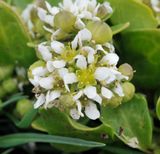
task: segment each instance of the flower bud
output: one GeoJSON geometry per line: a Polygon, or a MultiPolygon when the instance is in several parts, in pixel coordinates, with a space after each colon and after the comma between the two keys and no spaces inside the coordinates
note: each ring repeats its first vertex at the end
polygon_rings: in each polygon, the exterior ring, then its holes
{"type": "Polygon", "coordinates": [[[17,90],[17,80],[15,79],[10,78],[8,79],[3,81],[2,86],[6,93],[11,93],[17,90]]]}
{"type": "Polygon", "coordinates": [[[122,100],[123,98],[117,95],[115,95],[115,96],[108,100],[108,99],[103,100],[103,105],[105,106],[109,106],[114,108],[118,106],[122,103],[122,100]]]}
{"type": "Polygon", "coordinates": [[[13,66],[1,66],[0,69],[0,81],[11,75],[13,72],[13,66]]]}
{"type": "Polygon", "coordinates": [[[18,101],[16,105],[16,109],[17,113],[21,116],[19,117],[23,117],[26,113],[32,109],[33,109],[33,106],[31,101],[27,99],[23,99],[19,101],[18,101]]]}
{"type": "Polygon", "coordinates": [[[59,13],[55,15],[54,22],[55,26],[58,28],[62,29],[64,31],[69,33],[70,32],[74,29],[74,26],[76,21],[76,17],[71,13],[67,11],[63,11],[59,12],[59,13]]]}
{"type": "Polygon", "coordinates": [[[98,43],[102,44],[112,40],[112,31],[108,24],[105,23],[100,21],[91,21],[93,22],[89,22],[87,25],[87,29],[92,33],[92,39],[96,41],[96,43],[98,43]]]}
{"type": "Polygon", "coordinates": [[[69,108],[73,107],[75,103],[72,96],[70,95],[63,95],[58,99],[60,100],[60,104],[65,108],[69,108]]]}
{"type": "Polygon", "coordinates": [[[132,83],[128,82],[126,82],[122,84],[123,91],[125,96],[123,98],[123,102],[127,102],[132,99],[135,93],[135,87],[132,83]]]}
{"type": "Polygon", "coordinates": [[[133,69],[129,64],[126,63],[121,65],[120,65],[118,69],[122,74],[129,77],[129,82],[133,77],[134,72],[133,69]]]}

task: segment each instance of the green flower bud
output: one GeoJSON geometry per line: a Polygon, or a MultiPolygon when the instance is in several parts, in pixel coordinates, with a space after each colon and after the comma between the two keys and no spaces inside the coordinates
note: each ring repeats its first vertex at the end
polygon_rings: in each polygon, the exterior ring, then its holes
{"type": "Polygon", "coordinates": [[[103,102],[104,107],[105,106],[109,106],[114,108],[118,106],[122,103],[122,100],[123,98],[117,95],[116,95],[110,99],[104,99],[103,102]]]}
{"type": "Polygon", "coordinates": [[[36,68],[37,67],[44,67],[45,66],[45,62],[44,62],[40,60],[38,61],[37,61],[31,65],[28,71],[28,77],[31,78],[33,77],[32,72],[32,70],[36,68]]]}
{"type": "Polygon", "coordinates": [[[31,101],[27,99],[23,99],[19,101],[18,101],[16,105],[16,110],[19,116],[22,117],[29,111],[32,109],[33,109],[33,105],[31,101]]]}
{"type": "Polygon", "coordinates": [[[126,82],[122,84],[123,91],[125,96],[123,98],[123,102],[127,102],[131,100],[133,97],[135,93],[135,87],[132,83],[128,82],[126,82]]]}
{"type": "Polygon", "coordinates": [[[103,5],[101,5],[98,10],[97,15],[97,16],[103,20],[105,20],[108,16],[109,15],[108,12],[107,8],[103,5]]]}
{"type": "Polygon", "coordinates": [[[133,69],[129,64],[126,63],[121,65],[120,66],[118,69],[122,74],[129,77],[129,82],[133,77],[134,72],[133,69]]]}
{"type": "Polygon", "coordinates": [[[12,78],[10,78],[8,79],[3,81],[2,86],[6,93],[11,93],[17,90],[17,80],[12,78]]]}
{"type": "Polygon", "coordinates": [[[63,11],[59,12],[59,13],[55,15],[54,22],[56,27],[59,28],[60,28],[64,31],[69,33],[70,32],[74,29],[74,26],[76,21],[76,17],[71,13],[67,11],[63,11]]]}
{"type": "Polygon", "coordinates": [[[6,77],[11,76],[11,75],[13,72],[13,66],[1,66],[0,69],[0,81],[5,79],[6,77]]]}
{"type": "Polygon", "coordinates": [[[92,39],[96,41],[96,43],[98,43],[102,44],[112,40],[112,31],[108,24],[105,23],[101,21],[91,21],[93,22],[89,22],[87,25],[87,29],[90,30],[91,34],[92,32],[92,39]]]}
{"type": "Polygon", "coordinates": [[[58,99],[60,100],[60,104],[65,108],[69,108],[73,107],[73,106],[75,103],[72,96],[70,95],[63,95],[58,99]]]}

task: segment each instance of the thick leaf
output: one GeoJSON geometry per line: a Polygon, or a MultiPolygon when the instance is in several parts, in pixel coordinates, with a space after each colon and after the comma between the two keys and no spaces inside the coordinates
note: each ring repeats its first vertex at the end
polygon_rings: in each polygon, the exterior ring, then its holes
{"type": "Polygon", "coordinates": [[[113,34],[113,35],[117,34],[121,32],[127,28],[129,27],[130,23],[126,22],[128,23],[120,24],[116,25],[111,27],[113,34]]]}
{"type": "Polygon", "coordinates": [[[160,98],[159,96],[156,107],[156,112],[159,119],[160,121],[160,98]]]}
{"type": "Polygon", "coordinates": [[[19,64],[27,67],[35,61],[35,51],[31,48],[28,47],[27,44],[30,40],[28,33],[20,18],[13,9],[6,4],[4,2],[0,1],[0,64],[13,64],[17,63],[19,64]]]}
{"type": "MultiPolygon", "coordinates": [[[[83,139],[96,141],[100,142],[104,142],[106,143],[111,141],[108,139],[107,138],[111,136],[112,138],[113,134],[113,133],[111,129],[106,125],[101,125],[97,127],[92,128],[81,124],[73,120],[64,113],[60,111],[55,108],[51,109],[47,109],[49,110],[42,109],[39,114],[40,114],[40,116],[32,125],[34,128],[39,130],[48,132],[50,134],[55,135],[66,136],[75,137],[83,139]]],[[[87,150],[87,149],[75,147],[64,146],[60,146],[59,148],[65,150],[73,152],[82,151],[87,150]]]]}
{"type": "Polygon", "coordinates": [[[138,30],[127,32],[124,34],[122,34],[122,38],[120,39],[121,51],[121,57],[123,60],[123,62],[127,62],[133,66],[133,67],[136,71],[134,75],[134,82],[138,87],[152,89],[160,86],[159,78],[160,72],[160,42],[159,44],[160,36],[160,30],[156,29],[151,29],[149,30],[138,30]]]}
{"type": "Polygon", "coordinates": [[[150,147],[152,136],[152,127],[151,120],[147,106],[147,103],[145,98],[144,97],[144,96],[136,94],[134,97],[130,102],[125,103],[120,106],[116,108],[104,107],[102,109],[101,121],[105,124],[106,124],[113,128],[114,131],[117,137],[118,137],[125,143],[133,147],[140,149],[146,149],[149,147],[150,147]],[[138,142],[136,141],[137,139],[138,141],[138,142]]]}
{"type": "Polygon", "coordinates": [[[42,134],[30,133],[20,133],[18,134],[13,134],[0,137],[0,147],[2,148],[6,148],[11,147],[28,143],[34,142],[51,143],[61,144],[78,146],[83,147],[101,147],[105,146],[105,144],[91,141],[87,141],[79,139],[67,137],[55,136],[42,134]]]}
{"type": "Polygon", "coordinates": [[[147,6],[143,4],[138,2],[135,0],[108,0],[111,4],[115,11],[114,12],[111,18],[111,21],[113,25],[115,25],[128,22],[130,23],[129,29],[128,27],[127,30],[140,29],[153,28],[157,27],[158,24],[150,8],[147,6]]]}

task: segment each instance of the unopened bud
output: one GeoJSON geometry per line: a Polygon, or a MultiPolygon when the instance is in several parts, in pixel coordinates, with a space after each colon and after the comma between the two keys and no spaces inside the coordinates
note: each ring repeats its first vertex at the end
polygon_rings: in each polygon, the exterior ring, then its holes
{"type": "Polygon", "coordinates": [[[23,99],[19,101],[18,101],[16,105],[16,109],[17,113],[21,116],[19,117],[23,117],[26,113],[32,109],[33,109],[33,106],[31,101],[27,99],[23,99]]]}
{"type": "Polygon", "coordinates": [[[59,13],[55,15],[54,22],[55,26],[58,28],[62,29],[64,31],[69,33],[70,32],[74,29],[74,26],[76,21],[76,17],[71,13],[67,11],[63,11],[59,12],[59,13]]]}
{"type": "Polygon", "coordinates": [[[98,43],[102,44],[112,40],[112,31],[108,24],[105,23],[100,21],[91,21],[93,22],[89,22],[87,25],[87,29],[92,33],[92,39],[96,41],[96,43],[98,43]]]}
{"type": "Polygon", "coordinates": [[[59,100],[60,100],[60,104],[61,104],[66,108],[68,108],[73,107],[73,106],[75,103],[72,96],[70,95],[62,95],[59,100]]]}
{"type": "Polygon", "coordinates": [[[131,100],[133,97],[135,93],[135,87],[132,83],[128,82],[126,82],[122,84],[123,91],[124,93],[123,102],[127,102],[131,100]]]}
{"type": "Polygon", "coordinates": [[[11,93],[16,91],[17,89],[17,80],[15,79],[10,78],[8,79],[3,81],[2,86],[6,93],[11,93]]]}
{"type": "Polygon", "coordinates": [[[119,70],[118,68],[119,72],[120,72],[124,75],[129,77],[129,82],[133,77],[134,72],[133,69],[129,64],[125,63],[125,64],[120,65],[119,70]]]}
{"type": "Polygon", "coordinates": [[[0,81],[4,80],[5,78],[10,76],[13,72],[13,66],[1,66],[0,69],[0,81]]]}

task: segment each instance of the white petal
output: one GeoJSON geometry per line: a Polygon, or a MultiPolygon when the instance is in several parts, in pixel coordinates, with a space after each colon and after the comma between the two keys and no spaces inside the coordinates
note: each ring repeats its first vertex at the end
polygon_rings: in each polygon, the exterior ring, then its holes
{"type": "Polygon", "coordinates": [[[52,55],[49,50],[48,47],[42,44],[39,44],[38,46],[38,50],[42,56],[42,58],[46,61],[48,61],[52,59],[52,55]]]}
{"type": "Polygon", "coordinates": [[[51,43],[51,47],[56,53],[60,54],[64,51],[65,47],[64,44],[57,41],[52,41],[51,43]]]}
{"type": "Polygon", "coordinates": [[[83,91],[82,90],[80,91],[75,95],[73,97],[74,100],[76,100],[80,99],[83,94],[83,91]]]}
{"type": "Polygon", "coordinates": [[[77,120],[81,117],[80,116],[76,108],[70,110],[70,115],[73,119],[77,120]]]}
{"type": "Polygon", "coordinates": [[[115,50],[114,46],[110,43],[108,43],[108,42],[103,45],[108,48],[110,53],[114,53],[115,51],[115,50]]]}
{"type": "Polygon", "coordinates": [[[94,120],[98,119],[100,117],[100,113],[98,109],[97,108],[97,107],[94,103],[90,102],[89,102],[87,106],[85,106],[85,113],[88,118],[94,120]]]}
{"type": "Polygon", "coordinates": [[[113,53],[108,53],[108,54],[104,56],[100,62],[100,63],[105,64],[107,64],[116,66],[119,60],[119,58],[117,54],[113,53]]]}
{"type": "Polygon", "coordinates": [[[52,65],[56,68],[58,69],[61,68],[65,67],[66,63],[64,60],[56,60],[52,62],[52,65]]]}
{"type": "Polygon", "coordinates": [[[78,45],[78,39],[79,41],[78,34],[71,43],[72,47],[72,49],[76,49],[78,45]]]}
{"type": "Polygon", "coordinates": [[[59,69],[58,70],[59,75],[62,79],[67,73],[68,75],[68,71],[69,72],[67,68],[61,68],[59,69]]]}
{"type": "Polygon", "coordinates": [[[46,14],[47,16],[47,11],[41,8],[38,8],[38,17],[39,17],[41,21],[45,22],[46,14]]]}
{"type": "Polygon", "coordinates": [[[115,88],[113,89],[115,93],[119,95],[121,97],[125,96],[124,95],[122,87],[120,84],[117,84],[115,88]]]}
{"type": "Polygon", "coordinates": [[[89,64],[93,63],[95,59],[94,58],[94,54],[90,53],[89,52],[87,59],[89,64]]]}
{"type": "Polygon", "coordinates": [[[90,99],[91,99],[95,98],[97,94],[96,87],[92,86],[87,86],[84,90],[84,94],[90,99]]]}
{"type": "Polygon", "coordinates": [[[102,86],[101,91],[102,96],[108,99],[110,99],[114,96],[113,95],[112,91],[111,91],[108,89],[104,87],[103,88],[102,86]]]}
{"type": "Polygon", "coordinates": [[[107,12],[111,14],[113,11],[112,6],[111,8],[110,3],[106,2],[105,1],[102,5],[107,9],[107,12]]]}
{"type": "Polygon", "coordinates": [[[48,76],[50,77],[42,78],[40,79],[39,83],[41,87],[48,90],[53,88],[53,84],[54,80],[52,76],[48,76]]]}
{"type": "Polygon", "coordinates": [[[93,100],[100,104],[102,103],[102,97],[101,99],[100,95],[97,94],[92,100],[93,100]]]}
{"type": "Polygon", "coordinates": [[[80,101],[78,99],[76,102],[78,110],[78,111],[81,117],[82,116],[83,118],[84,114],[82,112],[82,106],[80,101]]]}
{"type": "Polygon", "coordinates": [[[46,65],[47,69],[49,72],[53,72],[55,69],[55,67],[53,65],[53,61],[48,61],[46,65]]]}
{"type": "Polygon", "coordinates": [[[34,107],[36,110],[38,108],[45,103],[45,96],[46,95],[42,94],[41,95],[37,97],[37,101],[35,102],[34,107]]]}
{"type": "Polygon", "coordinates": [[[83,21],[79,18],[78,18],[75,24],[75,26],[77,29],[81,29],[85,28],[85,25],[83,21]]]}
{"type": "Polygon", "coordinates": [[[47,9],[48,9],[49,13],[51,13],[53,15],[57,14],[59,12],[59,8],[57,7],[53,7],[46,1],[45,1],[47,9]]]}
{"type": "Polygon", "coordinates": [[[53,26],[54,22],[54,16],[50,15],[46,15],[45,19],[44,23],[45,22],[51,26],[53,26]]]}
{"type": "Polygon", "coordinates": [[[95,74],[95,78],[100,81],[102,81],[108,78],[109,74],[109,69],[105,67],[100,67],[96,69],[95,74]]]}
{"type": "Polygon", "coordinates": [[[32,72],[33,76],[42,76],[46,75],[47,71],[48,70],[43,67],[37,67],[33,69],[32,72]]]}
{"type": "Polygon", "coordinates": [[[81,30],[79,33],[79,37],[80,37],[82,41],[90,41],[92,38],[92,34],[89,30],[85,28],[86,29],[81,30]]]}
{"type": "Polygon", "coordinates": [[[74,58],[77,59],[76,66],[81,69],[86,69],[87,67],[87,63],[86,59],[83,55],[79,55],[74,58]]]}
{"type": "Polygon", "coordinates": [[[32,84],[33,85],[36,87],[40,86],[39,85],[39,82],[41,78],[42,77],[36,76],[35,75],[33,79],[29,79],[29,80],[32,84]]]}

